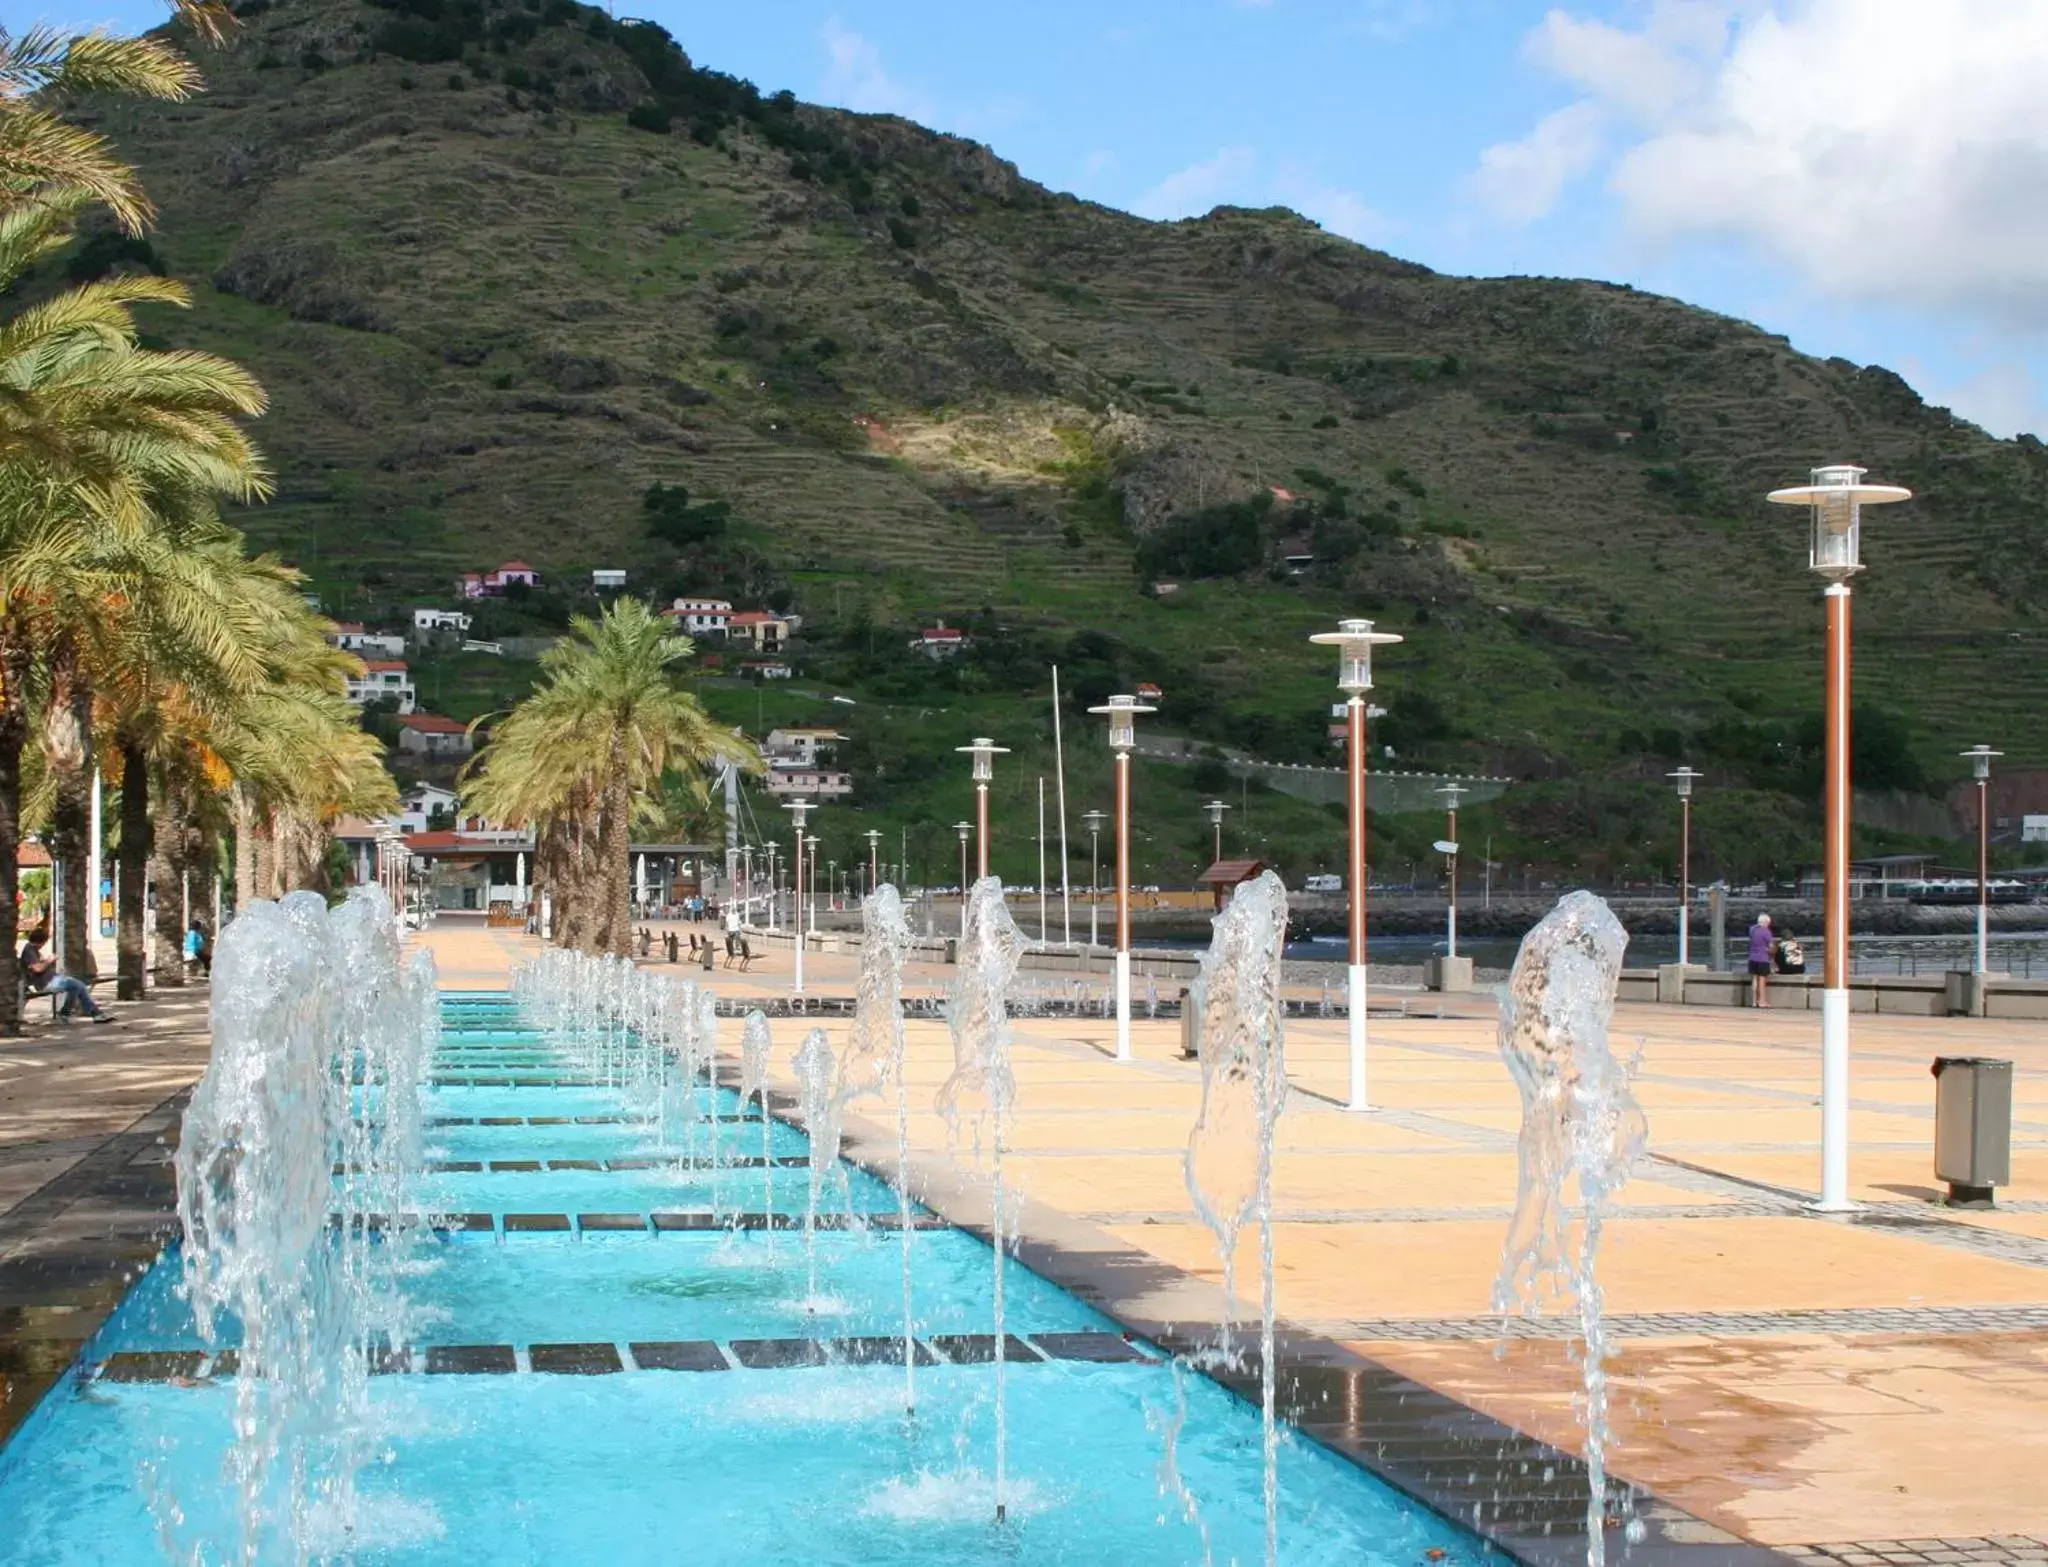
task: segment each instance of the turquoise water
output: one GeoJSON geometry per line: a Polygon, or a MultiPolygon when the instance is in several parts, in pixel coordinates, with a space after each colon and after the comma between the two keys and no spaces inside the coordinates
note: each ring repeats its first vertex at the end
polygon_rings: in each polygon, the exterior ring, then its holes
{"type": "MultiPolygon", "coordinates": [[[[1030,1361],[1008,1371],[1009,1520],[993,1522],[993,1378],[987,1366],[929,1364],[918,1371],[918,1411],[905,1414],[901,1364],[750,1369],[727,1355],[715,1371],[624,1370],[610,1375],[380,1375],[371,1380],[371,1461],[360,1475],[356,1532],[323,1542],[333,1559],[403,1567],[484,1564],[798,1563],[989,1564],[1257,1562],[1263,1527],[1257,1412],[1212,1384],[1164,1365],[1030,1361]],[[1186,1496],[1166,1488],[1162,1461],[1172,1445],[1186,1496]]],[[[524,1367],[532,1345],[887,1337],[902,1331],[898,1237],[889,1231],[825,1231],[816,1237],[816,1293],[801,1233],[717,1230],[658,1234],[445,1233],[419,1243],[405,1278],[419,1345],[514,1345],[524,1367]]],[[[224,1561],[236,1537],[233,1493],[223,1478],[234,1383],[117,1383],[73,1377],[42,1403],[0,1457],[0,1565],[224,1561]]],[[[1471,1537],[1306,1440],[1289,1438],[1281,1450],[1281,1560],[1372,1567],[1495,1560],[1471,1537]]],[[[716,1202],[721,1212],[765,1205],[764,1172],[542,1171],[425,1176],[423,1187],[454,1210],[494,1212],[641,1212],[716,1202]]],[[[943,1228],[912,1233],[919,1335],[991,1331],[990,1252],[973,1237],[943,1228]]],[[[433,1158],[607,1157],[644,1151],[646,1128],[609,1124],[432,1128],[433,1158]]],[[[140,1280],[86,1355],[199,1346],[171,1258],[140,1280]]],[[[620,1094],[598,1089],[426,1089],[428,1116],[626,1114],[620,1094]]],[[[1014,1334],[1115,1330],[1093,1309],[1013,1262],[1006,1269],[1007,1328],[1014,1334]]],[[[449,1038],[469,1058],[485,1042],[541,1060],[538,1036],[505,1027],[503,1008],[455,1007],[449,1013],[501,1025],[449,1038]]],[[[830,1207],[893,1211],[889,1188],[845,1165],[830,1207]]],[[[775,1169],[775,1208],[801,1211],[806,1171],[775,1169]]],[[[759,1153],[760,1123],[732,1120],[737,1152],[759,1153]]],[[[803,1151],[800,1131],[774,1127],[777,1153],[803,1151]]],[[[260,1559],[289,1560],[282,1540],[272,1540],[260,1559]]]]}

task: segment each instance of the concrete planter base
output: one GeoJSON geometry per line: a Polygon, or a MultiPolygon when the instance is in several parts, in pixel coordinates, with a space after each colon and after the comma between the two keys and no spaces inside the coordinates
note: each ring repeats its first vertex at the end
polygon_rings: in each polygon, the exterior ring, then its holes
{"type": "Polygon", "coordinates": [[[1424,986],[1429,990],[1443,992],[1469,992],[1473,987],[1474,960],[1465,956],[1432,955],[1424,963],[1424,986]]]}

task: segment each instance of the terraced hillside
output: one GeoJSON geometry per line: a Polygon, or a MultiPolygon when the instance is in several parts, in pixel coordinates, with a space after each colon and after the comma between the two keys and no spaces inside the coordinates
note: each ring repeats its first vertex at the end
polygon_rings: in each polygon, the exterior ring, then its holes
{"type": "Polygon", "coordinates": [[[1502,769],[1534,781],[1531,833],[1602,814],[1588,779],[1651,778],[1682,755],[1804,811],[1799,723],[1817,704],[1819,607],[1799,521],[1760,498],[1818,462],[1854,458],[1923,497],[1871,520],[1859,597],[1860,696],[1897,715],[1911,765],[1938,782],[1956,746],[1987,737],[2029,761],[2031,694],[2048,672],[2040,619],[2048,464],[2035,441],[1999,442],[1921,401],[1888,371],[1812,359],[1746,324],[1600,282],[1448,278],[1330,236],[1290,212],[1232,210],[1156,225],[1039,188],[987,149],[900,122],[809,108],[691,67],[660,35],[563,0],[244,1],[240,36],[203,59],[213,90],[173,108],[104,104],[99,123],[137,158],[164,214],[149,263],[201,284],[198,309],[158,330],[252,363],[276,398],[262,434],[282,480],[279,500],[242,520],[311,573],[334,609],[369,614],[441,596],[453,573],[520,555],[559,581],[620,565],[649,590],[783,583],[825,648],[850,625],[906,634],[920,616],[977,616],[991,638],[1098,631],[1178,681],[1188,728],[1284,757],[1318,755],[1329,671],[1302,639],[1340,612],[1370,612],[1411,637],[1384,665],[1404,760],[1502,769]],[[730,533],[711,549],[651,536],[640,496],[655,481],[730,503],[730,533]]]}

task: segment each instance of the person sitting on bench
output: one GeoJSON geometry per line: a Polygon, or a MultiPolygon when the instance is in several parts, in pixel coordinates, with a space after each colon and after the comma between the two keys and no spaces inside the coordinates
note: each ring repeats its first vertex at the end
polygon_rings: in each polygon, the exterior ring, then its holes
{"type": "Polygon", "coordinates": [[[111,1023],[112,1018],[94,1002],[88,987],[75,977],[61,973],[55,957],[44,953],[43,948],[50,938],[47,927],[39,925],[28,933],[20,952],[19,961],[24,981],[30,993],[60,996],[64,999],[56,1014],[60,1021],[69,1022],[76,1011],[82,1009],[86,1017],[95,1024],[111,1023]]]}

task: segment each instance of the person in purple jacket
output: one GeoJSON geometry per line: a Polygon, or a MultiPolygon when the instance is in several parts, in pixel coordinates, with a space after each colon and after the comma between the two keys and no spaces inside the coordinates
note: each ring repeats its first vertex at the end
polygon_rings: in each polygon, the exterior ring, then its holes
{"type": "Polygon", "coordinates": [[[1748,968],[1752,984],[1752,1007],[1768,1007],[1768,982],[1773,969],[1774,941],[1770,914],[1760,911],[1755,922],[1748,930],[1748,968]]]}

